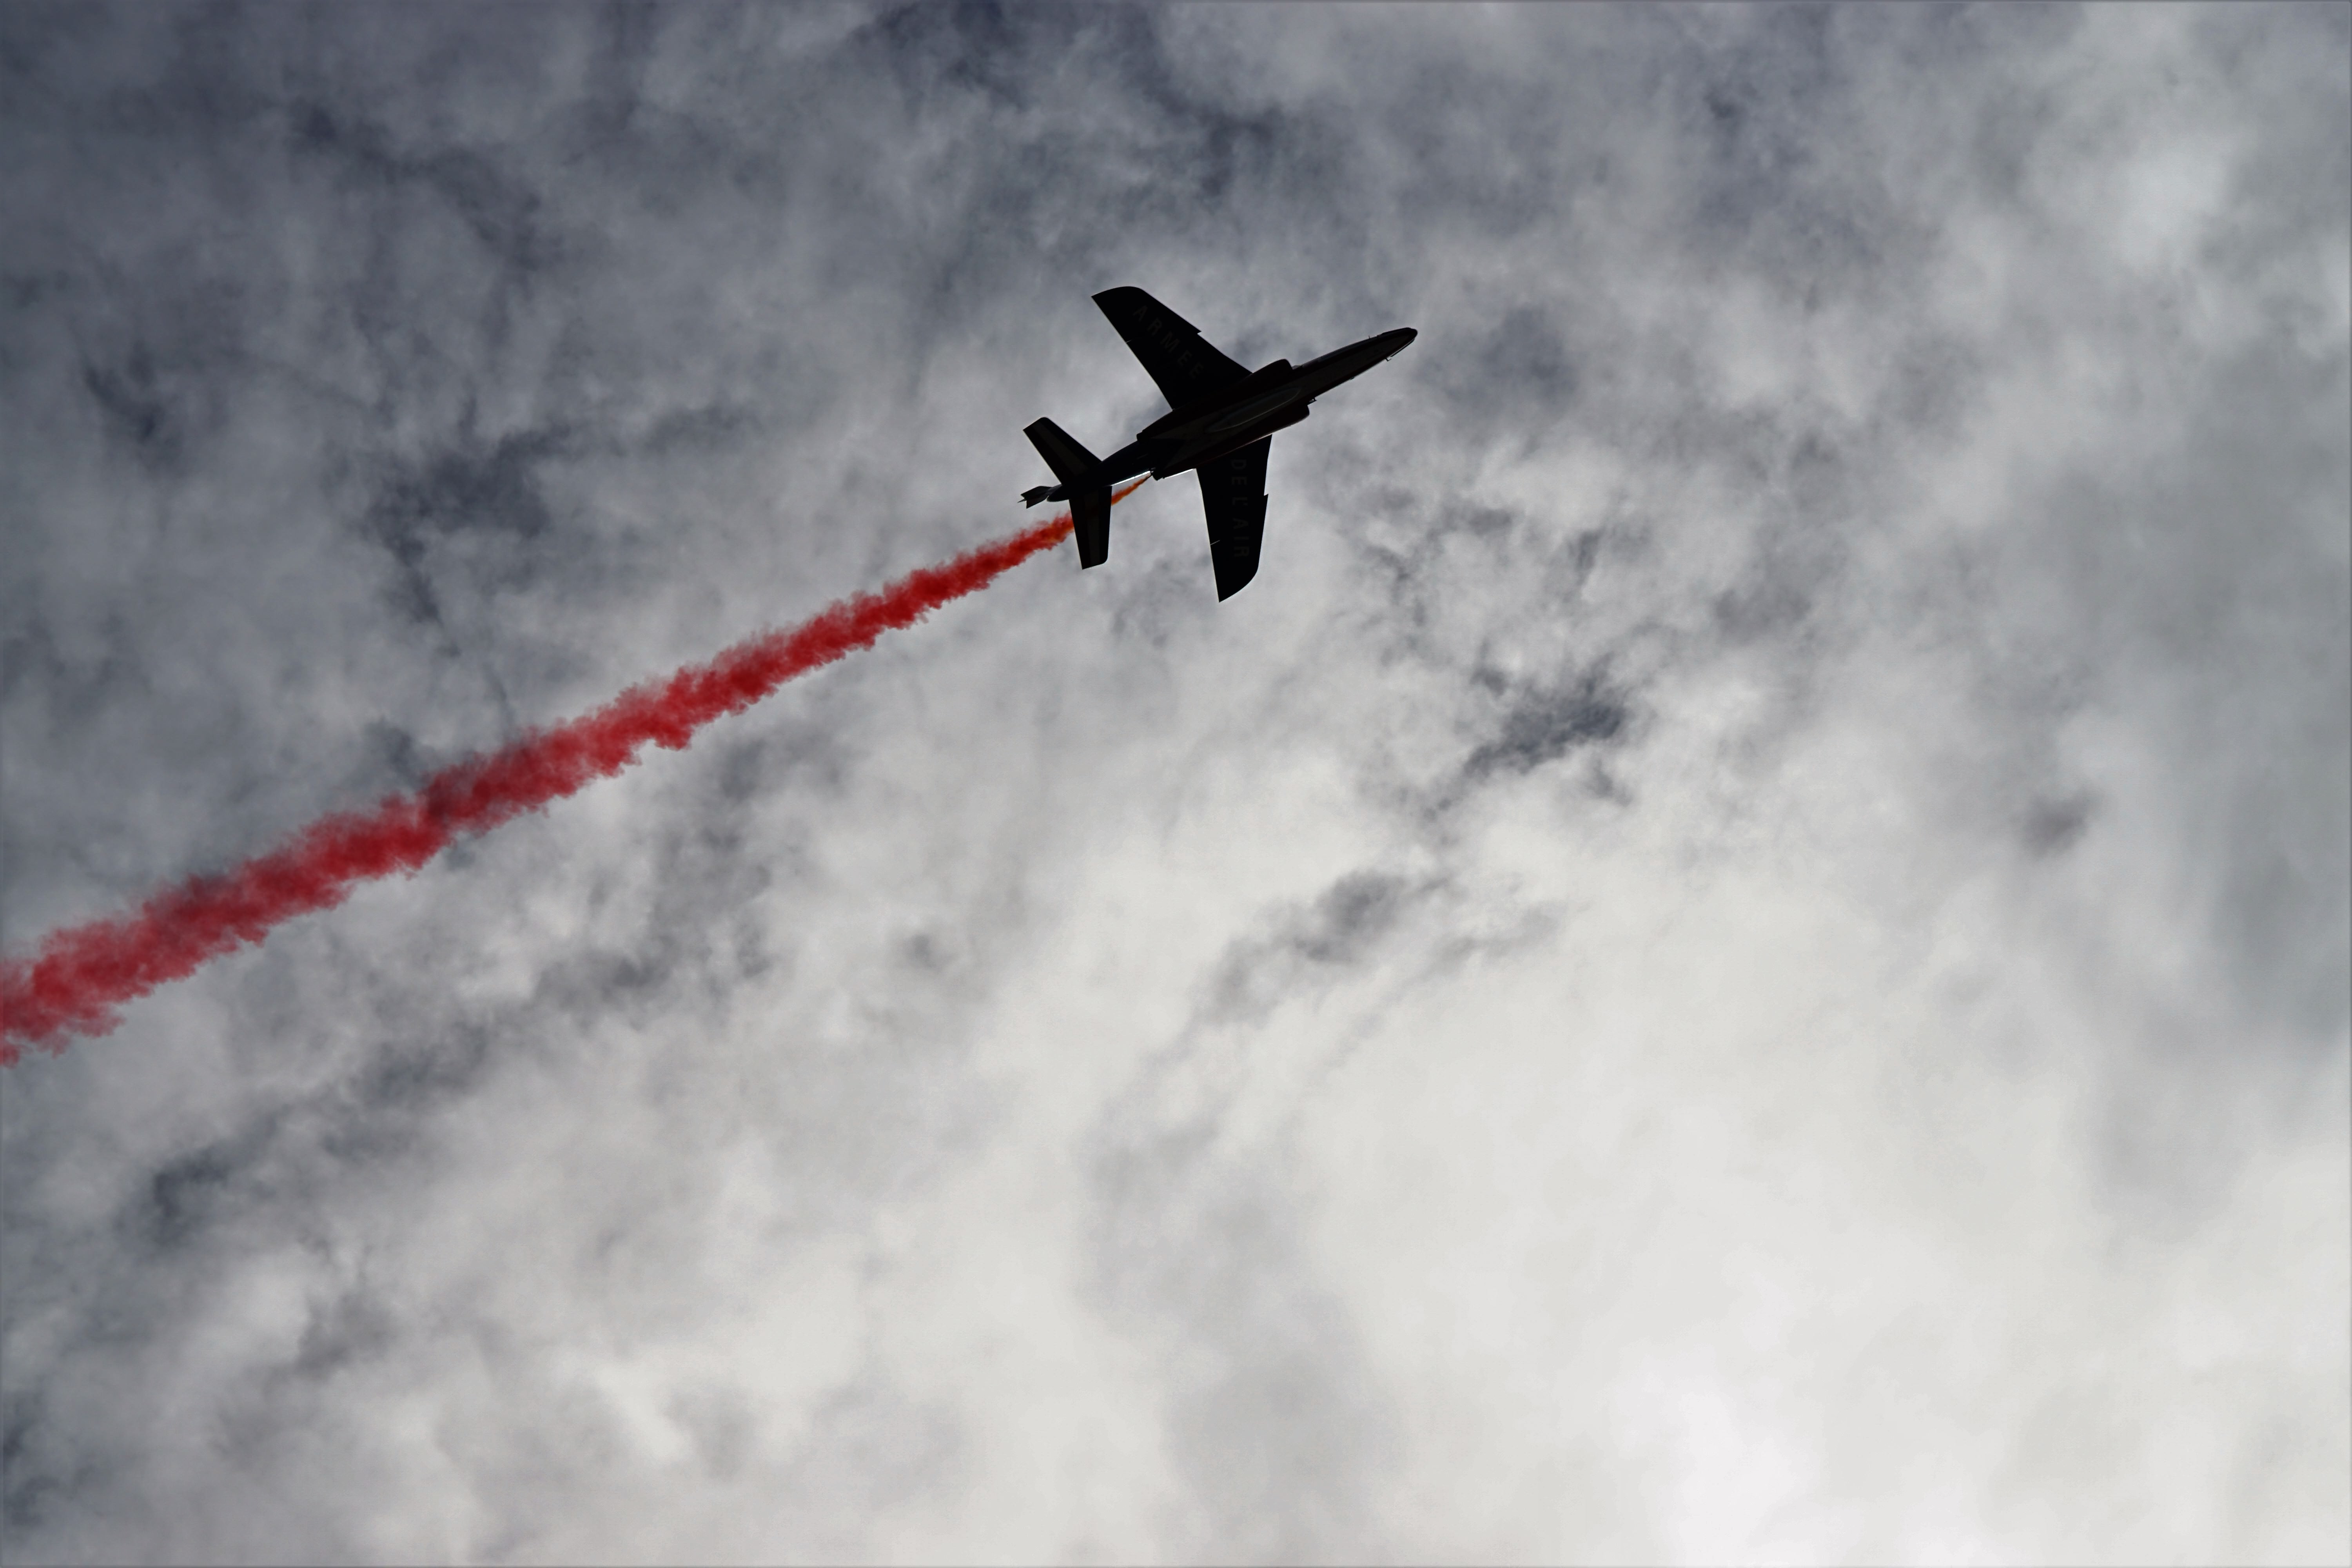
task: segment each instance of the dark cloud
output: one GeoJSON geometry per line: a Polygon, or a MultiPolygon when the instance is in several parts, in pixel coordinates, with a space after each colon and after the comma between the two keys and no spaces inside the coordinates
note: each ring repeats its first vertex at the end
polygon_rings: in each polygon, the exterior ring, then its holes
{"type": "Polygon", "coordinates": [[[2079,841],[2092,821],[2096,803],[2087,797],[2074,796],[2036,802],[2025,816],[2022,831],[2027,846],[2034,854],[2046,857],[2063,854],[2079,841]]]}
{"type": "Polygon", "coordinates": [[[394,558],[401,571],[402,608],[423,621],[442,619],[432,582],[437,554],[482,587],[492,588],[545,559],[536,543],[554,521],[534,473],[539,463],[563,448],[561,432],[533,430],[510,434],[492,443],[436,455],[415,471],[396,474],[383,485],[365,519],[368,531],[394,558]]]}
{"type": "Polygon", "coordinates": [[[1275,921],[1272,932],[1236,942],[1218,966],[1212,986],[1211,1016],[1221,1019],[1261,1014],[1337,973],[1366,962],[1417,899],[1427,893],[1390,874],[1360,870],[1342,878],[1304,909],[1289,910],[1275,921]]]}
{"type": "Polygon", "coordinates": [[[169,423],[172,408],[159,390],[152,356],[141,346],[135,346],[121,367],[85,366],[83,383],[112,428],[141,456],[157,461],[167,461],[173,443],[169,423]]]}
{"type": "Polygon", "coordinates": [[[1606,745],[1619,740],[1631,721],[1631,712],[1622,699],[1609,689],[1604,672],[1594,669],[1561,690],[1528,694],[1507,712],[1500,736],[1474,751],[1465,769],[1474,779],[1494,772],[1523,773],[1552,763],[1580,747],[1606,745]]]}

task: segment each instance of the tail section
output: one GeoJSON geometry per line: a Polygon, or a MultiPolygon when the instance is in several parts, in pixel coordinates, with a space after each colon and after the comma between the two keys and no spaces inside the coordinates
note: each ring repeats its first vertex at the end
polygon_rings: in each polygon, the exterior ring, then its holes
{"type": "Polygon", "coordinates": [[[1025,428],[1024,433],[1067,492],[1081,488],[1101,465],[1097,458],[1049,419],[1040,418],[1025,428]]]}
{"type": "Polygon", "coordinates": [[[1102,564],[1108,559],[1109,525],[1112,497],[1109,488],[1106,486],[1076,492],[1071,499],[1071,516],[1082,569],[1102,564]]]}
{"type": "Polygon", "coordinates": [[[1035,500],[1067,498],[1071,503],[1074,530],[1082,568],[1098,565],[1108,559],[1111,494],[1108,483],[1096,478],[1103,468],[1099,460],[1049,419],[1040,418],[1024,431],[1061,483],[1051,490],[1027,492],[1028,504],[1035,504],[1035,500]]]}

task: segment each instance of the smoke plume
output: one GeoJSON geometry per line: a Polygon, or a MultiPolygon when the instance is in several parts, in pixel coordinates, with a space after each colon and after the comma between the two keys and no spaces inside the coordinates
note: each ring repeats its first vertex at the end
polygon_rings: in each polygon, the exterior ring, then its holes
{"type": "MultiPolygon", "coordinates": [[[[286,844],[222,874],[194,877],[152,898],[133,913],[51,932],[33,957],[0,960],[0,1067],[16,1063],[27,1044],[60,1052],[69,1037],[103,1035],[119,1021],[115,1009],[243,944],[258,943],[279,922],[338,904],[361,881],[417,870],[461,834],[480,834],[629,766],[647,743],[680,750],[711,721],[744,710],[792,679],[873,644],[883,632],[909,626],[937,607],[982,588],[1013,567],[1061,542],[1072,526],[1066,512],[1017,534],[835,604],[798,626],[759,635],[662,681],[632,688],[605,706],[560,727],[531,732],[496,752],[453,764],[410,794],[389,796],[370,811],[332,815],[314,823],[286,844]]],[[[1139,479],[1114,493],[1121,500],[1144,481],[1139,479]]]]}

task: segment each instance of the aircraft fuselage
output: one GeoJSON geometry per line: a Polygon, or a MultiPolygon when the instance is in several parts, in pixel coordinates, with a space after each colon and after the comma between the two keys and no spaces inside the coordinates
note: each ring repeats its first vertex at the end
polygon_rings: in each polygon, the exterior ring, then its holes
{"type": "Polygon", "coordinates": [[[1082,570],[1108,562],[1113,485],[1146,472],[1162,479],[1189,470],[1197,473],[1219,600],[1229,598],[1253,580],[1258,569],[1267,508],[1265,486],[1271,436],[1307,418],[1313,399],[1402,351],[1418,334],[1404,327],[1370,337],[1298,366],[1279,359],[1252,372],[1206,342],[1196,328],[1138,287],[1123,286],[1097,292],[1093,299],[1166,398],[1171,412],[1141,430],[1129,446],[1101,460],[1050,418],[1035,418],[1023,431],[1058,482],[1023,490],[1024,506],[1066,500],[1072,504],[1068,520],[1082,570]]]}
{"type": "Polygon", "coordinates": [[[1279,359],[1214,394],[1176,408],[1141,431],[1129,447],[1105,458],[1102,483],[1112,483],[1147,471],[1160,480],[1201,467],[1307,418],[1311,401],[1394,355],[1415,340],[1414,329],[1402,328],[1367,338],[1297,367],[1279,359]]]}

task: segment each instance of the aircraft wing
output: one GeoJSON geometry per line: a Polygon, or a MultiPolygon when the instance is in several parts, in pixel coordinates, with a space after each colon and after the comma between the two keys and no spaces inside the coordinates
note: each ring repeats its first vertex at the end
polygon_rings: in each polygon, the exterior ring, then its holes
{"type": "Polygon", "coordinates": [[[1262,439],[1197,469],[1204,507],[1219,600],[1227,599],[1251,581],[1258,567],[1266,505],[1265,480],[1271,440],[1262,439]]]}
{"type": "Polygon", "coordinates": [[[1202,340],[1197,329],[1139,288],[1121,287],[1097,293],[1093,298],[1151,376],[1172,409],[1181,407],[1246,376],[1246,370],[1202,340]]]}

